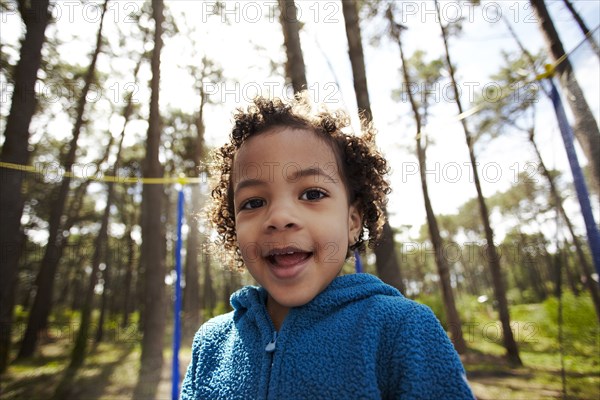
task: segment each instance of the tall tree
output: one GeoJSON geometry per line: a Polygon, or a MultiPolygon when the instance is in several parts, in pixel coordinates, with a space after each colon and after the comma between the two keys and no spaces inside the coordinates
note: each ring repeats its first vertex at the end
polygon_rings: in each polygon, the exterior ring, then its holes
{"type": "MultiPolygon", "coordinates": [[[[64,239],[62,219],[71,181],[70,175],[64,175],[57,196],[53,198],[49,223],[48,240],[42,261],[39,274],[36,279],[37,290],[33,305],[29,313],[27,326],[19,352],[19,358],[31,357],[37,346],[39,332],[45,329],[52,306],[54,284],[57,267],[61,257],[62,243],[64,239]]],[[[76,158],[77,142],[85,122],[84,115],[87,103],[87,96],[91,86],[94,82],[96,73],[96,63],[102,47],[102,30],[108,1],[105,1],[96,38],[95,48],[91,57],[91,61],[84,78],[84,85],[77,103],[76,118],[73,127],[72,136],[64,162],[63,167],[65,171],[71,171],[76,158]]]]}
{"type": "MultiPolygon", "coordinates": [[[[163,340],[165,325],[166,308],[165,279],[166,270],[164,249],[165,235],[162,221],[163,201],[164,192],[162,184],[144,184],[142,194],[141,221],[142,235],[141,266],[143,270],[144,288],[144,300],[142,317],[143,321],[143,330],[140,377],[136,389],[135,398],[142,398],[153,394],[160,378],[160,374],[163,362],[163,340]]],[[[154,48],[152,52],[151,63],[152,78],[150,84],[151,89],[150,108],[146,146],[146,154],[143,167],[145,178],[163,178],[163,168],[159,160],[160,141],[162,126],[159,104],[160,78],[160,60],[163,41],[164,4],[162,0],[152,0],[152,14],[155,25],[154,36],[154,48]]]]}
{"type": "MultiPolygon", "coordinates": [[[[114,197],[113,183],[109,182],[107,186],[107,204],[101,218],[99,231],[93,242],[94,250],[92,258],[92,270],[90,274],[87,288],[84,292],[83,296],[84,300],[81,308],[79,328],[71,354],[70,362],[61,381],[56,388],[54,394],[54,399],[61,399],[69,396],[72,386],[74,376],[85,360],[88,339],[88,334],[92,319],[93,301],[96,286],[100,269],[100,264],[107,252],[109,212],[114,197]]],[[[109,142],[106,147],[103,159],[96,165],[100,165],[108,160],[114,140],[111,133],[109,131],[109,142]]],[[[97,323],[101,324],[102,320],[97,323]]]]}
{"type": "MultiPolygon", "coordinates": [[[[600,320],[600,296],[598,284],[592,277],[592,273],[593,269],[584,253],[582,244],[574,230],[573,225],[563,206],[564,200],[556,186],[554,178],[545,164],[535,140],[535,129],[532,127],[527,130],[528,134],[528,138],[535,152],[542,172],[549,184],[550,194],[571,235],[578,259],[580,268],[584,278],[584,283],[590,294],[593,301],[598,319],[600,320]]],[[[538,69],[535,58],[527,50],[507,19],[505,19],[505,23],[512,37],[519,47],[524,58],[527,62],[534,75],[538,69]]],[[[506,112],[497,111],[503,120],[509,125],[517,127],[511,114],[516,114],[514,110],[505,117],[506,112]]],[[[535,103],[531,102],[517,107],[516,111],[521,111],[530,107],[534,109],[535,103]]],[[[509,66],[503,73],[509,76],[516,70],[509,66]]],[[[506,107],[506,101],[502,101],[495,104],[496,107],[506,107]]],[[[550,99],[550,95],[542,85],[543,92],[550,99]]],[[[512,85],[519,80],[512,78],[512,85]]],[[[499,77],[502,79],[502,72],[499,77]]]]}
{"type": "MultiPolygon", "coordinates": [[[[88,339],[88,332],[91,322],[93,306],[93,299],[100,269],[100,265],[102,261],[107,261],[108,231],[110,210],[114,202],[115,193],[114,182],[110,181],[107,185],[106,203],[100,223],[100,228],[94,242],[94,250],[92,258],[92,270],[89,279],[88,285],[84,295],[84,302],[81,311],[79,329],[71,356],[70,367],[76,369],[82,365],[86,355],[86,350],[88,339]]],[[[124,121],[124,125],[121,131],[115,158],[115,168],[113,168],[111,175],[116,176],[116,169],[120,163],[124,137],[125,137],[125,129],[133,111],[132,92],[127,95],[127,101],[122,113],[124,121]]],[[[106,158],[108,158],[112,145],[112,135],[106,150],[106,158]]],[[[141,57],[135,69],[134,76],[136,76],[142,61],[141,57]]],[[[105,302],[104,292],[107,292],[107,279],[105,279],[103,298],[105,302]]],[[[103,322],[101,317],[97,327],[100,331],[103,322]]]]}
{"type": "Polygon", "coordinates": [[[123,191],[120,199],[116,203],[121,219],[121,223],[127,227],[123,238],[126,256],[124,262],[125,274],[122,285],[122,292],[121,307],[122,312],[121,327],[127,327],[130,322],[129,318],[131,313],[135,308],[135,289],[138,285],[134,285],[135,279],[135,268],[138,263],[138,250],[133,235],[133,229],[135,224],[139,222],[139,212],[134,202],[132,194],[127,191],[123,191]]]}
{"type": "Polygon", "coordinates": [[[583,34],[589,37],[586,39],[600,60],[600,47],[595,40],[593,36],[588,36],[590,33],[589,29],[582,18],[579,14],[575,9],[572,3],[568,0],[563,0],[563,2],[572,15],[583,34]]]}
{"type": "MultiPolygon", "coordinates": [[[[530,111],[534,114],[536,102],[539,93],[535,93],[521,93],[517,96],[506,97],[490,104],[486,108],[480,115],[481,119],[479,126],[479,131],[488,131],[492,130],[494,135],[498,134],[504,129],[510,128],[522,131],[526,134],[536,156],[538,168],[548,183],[548,187],[551,200],[565,224],[572,238],[580,268],[585,280],[585,285],[592,297],[597,315],[600,321],[600,296],[597,283],[592,279],[592,268],[583,250],[583,245],[574,230],[573,224],[563,207],[564,199],[559,190],[555,181],[555,177],[547,167],[543,159],[535,139],[534,119],[532,114],[531,125],[526,127],[521,126],[518,121],[522,118],[524,114],[530,111]],[[518,102],[513,99],[520,99],[524,101],[518,102]]],[[[511,35],[521,50],[522,55],[514,61],[509,60],[509,56],[505,55],[507,63],[498,73],[494,74],[491,78],[503,87],[516,87],[527,78],[520,72],[529,69],[533,75],[538,70],[540,57],[535,57],[528,52],[508,21],[505,21],[511,35]]]]}
{"type": "Polygon", "coordinates": [[[589,291],[595,307],[597,317],[600,323],[600,295],[598,285],[592,276],[593,269],[584,253],[582,244],[578,236],[575,232],[573,225],[563,206],[564,200],[558,189],[553,176],[550,171],[546,166],[542,158],[541,153],[535,141],[535,132],[532,127],[529,133],[529,140],[533,147],[539,163],[539,168],[547,181],[549,186],[550,197],[553,199],[558,211],[565,223],[573,241],[579,265],[582,271],[585,281],[585,286],[589,291]]]}
{"type": "Polygon", "coordinates": [[[370,106],[370,102],[368,90],[366,73],[360,26],[356,1],[342,1],[342,7],[345,24],[345,30],[348,43],[348,52],[352,68],[354,85],[358,107],[362,112],[365,119],[371,122],[373,118],[370,106]]]}
{"type": "Polygon", "coordinates": [[[294,0],[278,0],[280,12],[280,22],[282,26],[284,38],[284,44],[286,51],[287,58],[286,67],[286,75],[291,82],[295,93],[307,88],[307,84],[304,59],[299,37],[300,23],[297,16],[297,9],[294,0]]]}
{"type": "MultiPolygon", "coordinates": [[[[42,57],[41,52],[50,15],[48,11],[49,0],[42,0],[35,2],[20,0],[18,4],[19,11],[26,28],[25,36],[21,43],[20,58],[14,69],[14,88],[10,111],[6,123],[3,146],[0,161],[15,164],[27,165],[29,161],[28,143],[30,123],[36,108],[37,102],[34,89],[42,57]]],[[[0,277],[0,327],[0,374],[7,368],[11,341],[15,288],[17,281],[19,260],[24,243],[24,235],[21,229],[21,220],[23,209],[22,185],[23,172],[1,168],[0,213],[0,277]]]]}
{"type": "MultiPolygon", "coordinates": [[[[184,323],[184,335],[191,335],[199,326],[201,321],[200,312],[199,268],[198,261],[199,231],[198,214],[201,210],[202,205],[200,202],[200,189],[199,185],[193,185],[187,221],[189,228],[189,232],[186,243],[185,268],[185,286],[183,296],[183,311],[185,316],[184,323]]],[[[200,163],[203,158],[204,150],[204,124],[203,117],[204,101],[201,100],[197,117],[196,118],[196,124],[197,137],[195,138],[194,155],[194,175],[200,172],[200,163]]]]}
{"type": "MultiPolygon", "coordinates": [[[[217,302],[217,296],[215,292],[213,275],[211,265],[211,258],[210,254],[205,253],[203,259],[203,285],[201,299],[201,309],[208,310],[212,315],[217,302]]],[[[226,307],[230,307],[229,297],[237,288],[234,286],[225,284],[223,295],[224,303],[226,307]]],[[[204,239],[201,243],[204,249],[210,244],[204,239]]]]}
{"type": "MultiPolygon", "coordinates": [[[[413,82],[411,78],[408,64],[404,52],[401,33],[405,28],[394,20],[392,3],[385,12],[390,25],[390,33],[398,44],[402,66],[403,79],[415,122],[416,132],[416,148],[420,171],[420,176],[430,240],[433,246],[435,254],[435,260],[439,275],[447,321],[451,331],[452,340],[456,350],[460,355],[468,349],[462,333],[462,324],[456,306],[450,279],[450,270],[448,260],[445,256],[444,245],[430,198],[426,175],[427,168],[426,163],[426,148],[423,144],[424,129],[422,112],[427,113],[429,99],[427,94],[422,96],[422,111],[420,110],[411,88],[413,82]]],[[[419,81],[426,83],[427,87],[432,87],[440,78],[441,61],[434,61],[429,65],[425,65],[423,61],[418,69],[422,72],[419,81]]]]}
{"type": "MultiPolygon", "coordinates": [[[[348,40],[349,52],[353,73],[355,92],[359,113],[362,117],[361,122],[368,124],[372,123],[372,113],[369,98],[365,64],[363,50],[361,41],[360,24],[358,16],[357,5],[355,1],[342,1],[346,33],[348,40]]],[[[386,221],[383,227],[381,243],[375,248],[377,275],[385,282],[399,289],[400,291],[405,292],[403,280],[395,251],[394,238],[394,233],[389,223],[387,216],[387,210],[385,210],[386,217],[386,221]]]]}
{"type": "MultiPolygon", "coordinates": [[[[465,118],[460,120],[464,132],[473,174],[473,178],[477,193],[477,199],[479,211],[484,228],[487,245],[488,264],[491,272],[495,296],[498,306],[498,310],[503,332],[503,342],[507,352],[507,357],[510,362],[515,365],[523,365],[519,355],[518,347],[511,329],[505,283],[502,274],[499,255],[494,242],[494,233],[489,218],[489,211],[482,191],[481,184],[477,167],[478,164],[474,149],[474,138],[470,131],[465,118]]],[[[459,115],[463,113],[463,109],[457,82],[455,76],[455,69],[450,56],[448,41],[448,35],[447,28],[443,22],[438,1],[434,0],[444,45],[445,59],[446,66],[448,70],[459,115]]]]}
{"type": "MultiPolygon", "coordinates": [[[[201,320],[200,312],[201,308],[200,298],[198,252],[200,243],[199,236],[199,224],[198,215],[202,212],[203,203],[200,184],[192,185],[191,194],[191,203],[188,215],[189,234],[186,243],[185,274],[185,283],[183,302],[183,310],[185,315],[184,324],[184,333],[188,335],[193,333],[199,327],[201,320]]],[[[195,137],[191,139],[192,143],[189,156],[193,162],[190,175],[207,174],[203,169],[202,164],[206,153],[204,136],[205,132],[204,117],[204,108],[208,99],[205,92],[203,83],[207,80],[216,81],[222,79],[222,70],[206,57],[202,57],[201,68],[190,64],[190,71],[196,80],[196,87],[199,96],[198,109],[193,122],[196,133],[195,137]]]]}
{"type": "MultiPolygon", "coordinates": [[[[591,167],[593,178],[592,186],[595,193],[600,194],[600,131],[596,120],[586,100],[582,90],[577,80],[570,61],[566,57],[556,68],[560,84],[566,95],[565,96],[573,114],[574,118],[573,132],[579,143],[591,167]]],[[[555,62],[562,58],[565,54],[564,48],[544,1],[540,0],[529,0],[538,18],[539,27],[545,40],[549,53],[555,62]]]]}
{"type": "MultiPolygon", "coordinates": [[[[99,320],[98,320],[95,338],[96,343],[101,342],[103,337],[105,316],[107,311],[108,295],[112,291],[110,281],[110,265],[111,261],[108,255],[108,236],[106,231],[101,243],[95,247],[94,252],[98,249],[104,253],[103,257],[105,261],[105,268],[102,272],[103,288],[99,320]]],[[[125,132],[129,122],[133,115],[135,106],[133,92],[129,91],[124,95],[125,106],[122,111],[123,123],[123,127],[120,133],[114,164],[111,172],[113,176],[117,176],[119,166],[122,162],[123,144],[125,137],[125,132]]],[[[107,203],[103,214],[102,223],[108,224],[108,220],[110,213],[110,209],[115,202],[115,193],[114,182],[110,181],[107,185],[107,203]]],[[[142,52],[134,68],[133,74],[134,82],[134,87],[137,87],[138,81],[138,73],[142,64],[146,58],[146,53],[142,52]]],[[[148,35],[148,31],[144,31],[144,44],[148,35]]],[[[91,268],[94,269],[94,263],[91,268]]],[[[102,225],[100,230],[102,233],[102,225]]]]}

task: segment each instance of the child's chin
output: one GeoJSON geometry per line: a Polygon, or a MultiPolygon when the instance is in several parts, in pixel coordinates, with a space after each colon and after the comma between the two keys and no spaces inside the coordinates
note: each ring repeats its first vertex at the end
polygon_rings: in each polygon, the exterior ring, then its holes
{"type": "Polygon", "coordinates": [[[315,295],[306,295],[306,293],[303,293],[296,296],[290,295],[292,294],[288,292],[280,296],[273,296],[276,301],[281,305],[288,308],[299,307],[304,305],[308,303],[314,299],[315,295]]]}

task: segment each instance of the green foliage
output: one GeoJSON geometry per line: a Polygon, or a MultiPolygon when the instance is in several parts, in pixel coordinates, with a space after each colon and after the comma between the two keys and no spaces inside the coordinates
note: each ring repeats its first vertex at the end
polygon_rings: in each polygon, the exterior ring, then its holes
{"type": "Polygon", "coordinates": [[[432,309],[432,310],[444,328],[444,329],[448,329],[444,306],[443,301],[441,297],[437,292],[433,294],[423,294],[418,296],[415,300],[420,303],[425,305],[432,309]]]}
{"type": "Polygon", "coordinates": [[[488,320],[494,317],[491,304],[491,296],[488,296],[488,300],[482,302],[478,301],[478,296],[464,294],[456,297],[456,305],[462,320],[464,323],[468,323],[488,320]]]}
{"type": "MultiPolygon", "coordinates": [[[[519,230],[524,225],[535,230],[537,220],[549,220],[554,212],[540,183],[538,170],[516,175],[513,187],[488,198],[489,210],[500,215],[508,233],[502,244],[502,265],[506,280],[512,319],[518,328],[536,326],[536,342],[524,341],[531,332],[517,337],[526,365],[548,367],[551,377],[556,377],[558,302],[556,298],[547,299],[543,304],[519,304],[540,302],[552,287],[550,240],[541,231],[519,230]],[[538,274],[541,285],[537,287],[533,273],[538,274]]],[[[140,73],[134,78],[133,67],[143,54],[150,55],[153,25],[150,15],[150,2],[145,2],[140,12],[125,16],[134,23],[106,29],[107,35],[95,82],[103,94],[102,100],[88,106],[77,162],[99,164],[97,155],[105,150],[109,130],[113,137],[120,127],[114,128],[103,122],[122,119],[121,111],[130,95],[135,102],[118,168],[120,176],[141,176],[140,163],[145,153],[148,103],[145,81],[148,77],[148,59],[142,59],[140,73]]],[[[224,76],[223,68],[204,53],[204,42],[215,38],[195,35],[198,28],[180,25],[182,20],[170,13],[167,6],[164,39],[189,40],[179,66],[182,75],[193,78],[194,105],[180,109],[168,103],[162,110],[163,126],[161,149],[166,175],[174,175],[183,172],[190,177],[198,172],[194,158],[198,137],[214,138],[216,132],[204,131],[201,109],[219,100],[202,92],[205,82],[228,82],[240,78],[224,76]]],[[[45,90],[40,94],[30,142],[32,164],[59,164],[67,149],[71,123],[87,66],[66,56],[69,39],[55,25],[49,28],[38,80],[45,90]],[[53,127],[57,121],[64,121],[64,134],[58,135],[53,127]]],[[[448,245],[459,242],[460,259],[452,261],[450,267],[457,295],[457,307],[464,323],[495,326],[497,321],[483,240],[483,232],[476,198],[463,203],[457,214],[437,216],[442,235],[448,245]],[[490,297],[482,304],[476,300],[482,294],[490,297]]],[[[57,299],[50,322],[52,329],[78,320],[77,301],[89,278],[84,266],[89,265],[101,210],[95,210],[105,197],[105,185],[95,183],[89,186],[74,178],[67,208],[75,210],[65,235],[69,236],[66,250],[59,267],[55,291],[57,299]],[[74,195],[80,187],[82,194],[78,202],[74,195]]],[[[125,292],[124,275],[132,267],[129,308],[139,307],[140,278],[144,271],[139,270],[139,223],[141,185],[118,185],[115,189],[107,263],[113,281],[107,286],[114,309],[109,312],[109,327],[121,322],[125,292]]],[[[486,103],[484,110],[468,119],[480,123],[476,130],[490,138],[518,129],[534,134],[530,128],[539,89],[536,85],[524,85],[544,61],[543,56],[535,54],[533,68],[525,57],[505,52],[503,66],[490,78],[504,88],[516,90],[494,102],[488,100],[499,97],[493,84],[478,103],[486,103]]],[[[41,174],[28,176],[24,185],[25,211],[23,228],[29,239],[25,245],[19,271],[15,325],[24,325],[35,289],[35,281],[44,247],[39,234],[47,229],[51,201],[60,183],[48,170],[45,179],[41,174]]],[[[569,368],[595,378],[599,357],[582,358],[598,351],[598,326],[589,297],[564,293],[564,340],[569,368]]],[[[447,321],[427,228],[424,223],[417,239],[420,248],[413,253],[398,246],[402,259],[403,276],[412,292],[408,294],[430,307],[447,330],[447,321]]],[[[444,61],[417,49],[407,60],[412,82],[417,83],[415,98],[420,112],[426,117],[433,103],[431,88],[444,78],[444,61]]],[[[47,364],[14,366],[23,385],[48,386],[64,366],[64,361],[42,359],[47,364]],[[47,375],[34,376],[33,367],[49,369],[47,375]]],[[[382,15],[390,6],[398,17],[402,3],[361,0],[357,3],[370,26],[381,35],[388,34],[389,27],[382,15]]],[[[0,75],[10,84],[19,47],[10,43],[0,43],[0,75]]],[[[480,331],[469,344],[487,355],[504,354],[501,342],[482,335],[480,331]]],[[[175,201],[173,188],[166,188],[165,231],[174,232],[175,201]]],[[[223,273],[213,273],[214,298],[235,287],[223,273]]],[[[140,320],[140,310],[130,313],[129,325],[118,332],[133,338],[140,320]]],[[[202,310],[203,320],[228,312],[228,303],[222,300],[213,308],[202,310]]],[[[256,54],[275,65],[278,57],[256,44],[261,50],[256,54]]],[[[129,379],[137,370],[137,355],[123,365],[129,368],[129,379]]],[[[115,350],[110,342],[103,361],[112,361],[115,350]]],[[[111,168],[115,153],[114,144],[109,156],[102,164],[111,168]]],[[[461,31],[459,22],[446,27],[451,35],[461,31]]],[[[61,354],[69,354],[71,343],[62,343],[61,354]]],[[[375,267],[364,258],[365,269],[375,274],[375,267]]],[[[90,365],[97,363],[100,353],[91,353],[90,365]]],[[[389,87],[399,87],[398,78],[391,77],[389,87]]],[[[224,11],[222,3],[216,3],[217,15],[224,11]]],[[[9,2],[0,0],[0,8],[9,9],[9,2]]],[[[575,258],[571,251],[565,255],[573,265],[575,258]]],[[[407,94],[399,88],[394,94],[399,98],[407,94]]],[[[45,393],[21,398],[47,398],[45,393]]],[[[207,116],[218,108],[208,107],[204,111],[207,116]]],[[[489,371],[498,371],[498,365],[488,365],[489,371]]],[[[352,273],[354,267],[349,263],[344,270],[352,273]]],[[[122,390],[114,396],[128,397],[122,390]]],[[[169,243],[169,260],[173,259],[169,243]]],[[[82,42],[76,35],[71,40],[82,42]]],[[[536,375],[533,380],[544,381],[536,375]]]]}
{"type": "MultiPolygon", "coordinates": [[[[552,297],[543,303],[510,306],[513,329],[525,367],[512,369],[503,358],[505,352],[498,334],[497,314],[491,310],[490,301],[481,304],[474,295],[457,297],[457,306],[463,321],[463,333],[470,349],[463,359],[470,383],[478,398],[511,399],[523,399],[560,398],[562,389],[560,379],[561,369],[557,319],[558,300],[552,297]]],[[[140,337],[133,328],[138,317],[138,312],[132,314],[130,327],[107,331],[106,341],[91,351],[86,362],[70,386],[76,390],[74,398],[130,398],[137,378],[140,364],[140,337]],[[110,334],[118,331],[118,336],[110,334]]],[[[564,357],[567,394],[567,398],[596,399],[600,382],[599,330],[590,296],[575,296],[565,291],[563,300],[564,334],[562,353],[564,357]]],[[[38,398],[50,398],[68,365],[71,343],[69,335],[55,335],[59,332],[54,330],[54,340],[44,342],[39,356],[31,360],[14,362],[2,378],[2,392],[5,399],[38,398]]],[[[438,295],[419,296],[418,300],[432,308],[440,320],[444,321],[443,305],[438,295]]],[[[168,397],[170,363],[166,363],[161,385],[165,390],[158,398],[168,397]]],[[[184,369],[190,359],[189,345],[181,351],[181,364],[184,369]]],[[[225,304],[221,301],[210,314],[217,314],[225,311],[225,304]]],[[[171,343],[167,339],[164,350],[165,359],[169,359],[171,343]]],[[[75,312],[65,311],[57,319],[63,319],[70,315],[77,320],[75,312]]],[[[17,315],[22,316],[24,311],[17,309],[17,315]]]]}
{"type": "Polygon", "coordinates": [[[525,171],[517,174],[515,183],[508,189],[503,192],[499,192],[490,197],[488,204],[492,207],[498,207],[500,211],[504,214],[512,215],[522,220],[529,221],[534,220],[537,215],[547,212],[550,207],[548,200],[548,188],[542,187],[540,176],[536,171],[525,171]],[[538,177],[533,178],[532,175],[538,177]]]}
{"type": "Polygon", "coordinates": [[[480,222],[481,220],[479,205],[477,198],[470,199],[461,206],[457,215],[458,220],[457,225],[461,227],[464,232],[468,234],[468,233],[475,234],[479,237],[479,236],[483,236],[483,224],[480,222]]]}
{"type": "Polygon", "coordinates": [[[504,60],[504,65],[500,67],[499,71],[490,77],[496,84],[485,93],[476,99],[476,104],[484,107],[476,116],[478,135],[487,134],[496,137],[513,129],[527,131],[533,123],[532,114],[539,97],[539,84],[530,81],[535,77],[536,72],[545,61],[543,54],[530,55],[501,52],[504,60]],[[523,120],[527,120],[526,125],[519,124],[523,120]]]}
{"type": "Polygon", "coordinates": [[[224,314],[230,311],[230,309],[228,308],[226,303],[222,301],[218,301],[215,306],[214,309],[210,309],[206,308],[202,309],[202,321],[206,321],[216,316],[224,314]]]}
{"type": "Polygon", "coordinates": [[[538,300],[538,296],[536,294],[533,290],[529,288],[522,290],[517,287],[509,287],[507,290],[507,299],[510,305],[511,304],[530,303],[538,300]]]}
{"type": "Polygon", "coordinates": [[[575,296],[569,292],[565,292],[563,301],[564,331],[562,348],[558,342],[557,298],[551,298],[542,303],[511,305],[510,310],[512,331],[519,348],[524,367],[516,369],[509,366],[503,358],[505,352],[498,334],[497,314],[484,310],[485,305],[477,304],[475,298],[459,298],[459,309],[463,314],[466,309],[482,309],[470,318],[463,318],[463,328],[470,350],[465,359],[465,367],[472,387],[478,398],[517,399],[562,398],[561,369],[561,355],[564,361],[567,398],[580,399],[597,399],[600,387],[600,374],[598,368],[600,364],[600,346],[597,322],[592,302],[589,296],[575,296]]]}
{"type": "MultiPolygon", "coordinates": [[[[591,346],[598,346],[600,338],[600,326],[590,297],[587,293],[576,297],[570,292],[565,292],[562,296],[562,308],[563,320],[562,325],[564,341],[563,345],[570,352],[585,354],[585,349],[591,346]]],[[[543,328],[554,337],[558,337],[559,301],[556,297],[550,297],[543,304],[546,317],[541,323],[543,328]]]]}
{"type": "Polygon", "coordinates": [[[218,301],[213,311],[213,316],[221,315],[226,313],[230,311],[229,307],[228,309],[228,304],[222,301],[218,301]]]}
{"type": "Polygon", "coordinates": [[[441,72],[443,67],[443,62],[441,58],[437,58],[430,60],[426,60],[426,52],[422,50],[416,50],[411,57],[406,60],[406,66],[410,81],[408,85],[403,84],[401,88],[392,91],[392,98],[397,101],[407,102],[408,90],[413,94],[413,98],[421,115],[425,123],[429,113],[429,108],[431,104],[431,98],[433,95],[432,87],[442,78],[441,72]]]}

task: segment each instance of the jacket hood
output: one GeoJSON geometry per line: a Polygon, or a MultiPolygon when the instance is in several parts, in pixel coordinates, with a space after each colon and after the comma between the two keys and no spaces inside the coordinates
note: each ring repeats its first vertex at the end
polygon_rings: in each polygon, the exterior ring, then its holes
{"type": "MultiPolygon", "coordinates": [[[[337,277],[331,282],[327,288],[320,293],[308,303],[302,306],[296,307],[296,309],[304,309],[308,311],[327,312],[333,309],[337,309],[347,303],[358,301],[370,297],[378,295],[403,297],[401,293],[393,287],[384,283],[376,276],[364,273],[345,275],[337,277]]],[[[248,311],[258,311],[258,308],[264,308],[267,296],[267,292],[264,288],[256,286],[247,286],[232,294],[230,301],[236,315],[248,311]]]]}

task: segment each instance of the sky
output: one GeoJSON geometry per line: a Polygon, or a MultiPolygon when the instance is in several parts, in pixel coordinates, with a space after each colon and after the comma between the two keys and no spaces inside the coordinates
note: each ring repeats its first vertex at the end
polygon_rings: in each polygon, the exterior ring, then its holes
{"type": "MultiPolygon", "coordinates": [[[[188,64],[198,64],[204,55],[223,67],[224,80],[203,83],[211,103],[205,108],[206,140],[210,146],[219,146],[226,142],[231,125],[231,113],[237,107],[244,106],[257,94],[288,97],[289,93],[282,78],[271,71],[271,62],[282,63],[285,57],[280,24],[274,13],[276,1],[229,1],[225,3],[226,17],[212,14],[213,1],[167,0],[167,6],[177,22],[193,28],[196,32],[188,37],[177,36],[166,38],[162,55],[161,110],[180,108],[189,112],[195,112],[198,102],[193,79],[185,72],[188,64]],[[190,38],[194,38],[195,46],[190,45],[190,38]]],[[[414,147],[415,130],[408,103],[394,101],[390,93],[401,86],[400,61],[397,45],[383,38],[378,44],[371,43],[374,36],[382,34],[385,28],[381,21],[364,21],[361,25],[369,90],[375,125],[379,132],[377,142],[393,169],[390,178],[393,190],[388,208],[392,227],[411,226],[409,234],[414,237],[425,220],[425,215],[414,147]]],[[[502,51],[516,51],[517,47],[499,16],[507,17],[530,52],[536,52],[545,46],[534,15],[528,1],[483,1],[481,7],[471,7],[467,1],[445,1],[440,3],[442,19],[446,24],[464,17],[462,35],[450,39],[450,51],[457,68],[457,78],[462,89],[465,109],[487,87],[495,84],[489,76],[499,69],[502,51]]],[[[351,114],[356,131],[358,126],[351,67],[348,57],[343,15],[339,1],[299,0],[297,6],[303,27],[300,35],[306,67],[309,92],[316,101],[324,103],[331,109],[344,108],[351,114]]],[[[439,214],[453,213],[467,200],[476,194],[468,162],[468,153],[460,123],[456,119],[456,105],[447,101],[453,92],[445,83],[433,89],[437,100],[425,129],[428,140],[428,179],[434,211],[439,214]]],[[[509,187],[518,172],[528,171],[536,161],[525,136],[515,133],[477,147],[484,194],[488,196],[509,187]]],[[[60,52],[68,60],[87,65],[97,27],[98,6],[93,2],[84,5],[74,1],[58,1],[53,10],[59,35],[68,42],[60,52]]],[[[426,51],[429,58],[439,57],[444,52],[433,1],[405,1],[400,4],[403,13],[396,18],[408,28],[404,33],[405,53],[409,55],[418,49],[426,51]]],[[[545,161],[549,166],[569,173],[564,150],[551,106],[546,99],[540,99],[536,121],[538,140],[545,161]]],[[[594,54],[585,43],[570,58],[594,114],[599,120],[600,94],[600,67],[594,54]]],[[[554,0],[547,3],[567,52],[578,44],[583,36],[560,0],[554,0]]],[[[128,24],[128,14],[141,10],[141,2],[124,0],[110,4],[105,34],[110,38],[117,24],[128,24]]],[[[2,14],[1,43],[17,43],[21,30],[18,14],[9,11],[2,14]]],[[[596,0],[581,0],[572,2],[592,30],[600,24],[600,2],[596,0]]],[[[69,140],[68,120],[62,119],[46,126],[41,124],[34,128],[34,136],[49,133],[69,140]]],[[[143,121],[129,127],[127,140],[131,143],[144,138],[146,126],[143,121]]],[[[115,76],[110,86],[115,92],[126,89],[127,79],[115,76]]],[[[113,61],[113,67],[124,70],[132,69],[133,60],[113,61]]],[[[106,125],[116,135],[121,121],[113,119],[96,123],[106,125]]],[[[100,68],[110,68],[111,60],[100,58],[100,68]]],[[[140,100],[149,94],[146,87],[139,85],[140,100]]],[[[7,104],[3,92],[2,116],[6,116],[7,104]]],[[[147,68],[141,72],[144,80],[150,76],[147,68]]],[[[579,152],[581,164],[585,164],[585,157],[579,152]]],[[[84,139],[81,145],[94,147],[84,139]]],[[[600,36],[597,30],[594,36],[599,43],[600,36]]],[[[596,205],[596,219],[600,216],[596,205]]]]}

